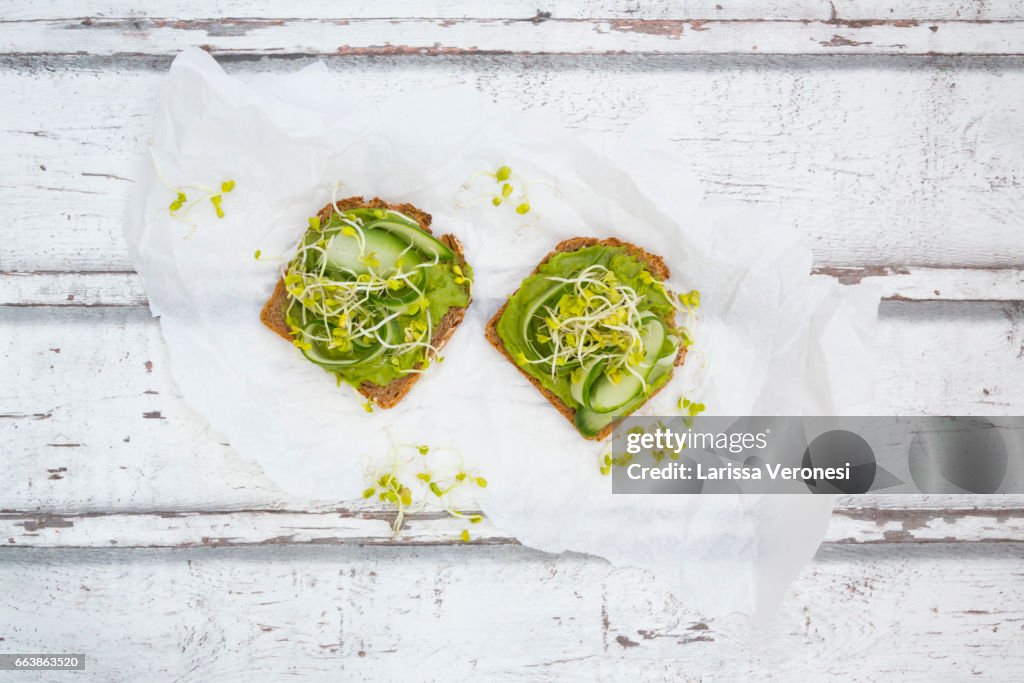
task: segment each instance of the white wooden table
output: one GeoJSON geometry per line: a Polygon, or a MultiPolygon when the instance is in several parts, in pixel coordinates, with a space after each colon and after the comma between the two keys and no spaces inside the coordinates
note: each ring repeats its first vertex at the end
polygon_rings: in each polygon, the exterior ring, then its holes
{"type": "Polygon", "coordinates": [[[0,368],[0,652],[84,651],[93,680],[441,679],[446,680],[686,679],[1024,680],[1024,497],[860,497],[841,500],[819,556],[795,582],[773,628],[752,634],[738,617],[710,619],[681,604],[640,570],[613,569],[600,558],[546,555],[523,547],[485,522],[470,545],[454,541],[463,526],[438,515],[416,515],[393,543],[386,511],[341,500],[312,506],[284,495],[184,404],[169,375],[166,350],[120,236],[126,200],[150,130],[150,118],[172,55],[188,44],[204,45],[232,72],[285,71],[324,58],[340,88],[394,88],[467,82],[509,107],[549,107],[573,127],[617,131],[646,110],[655,111],[712,194],[769,205],[808,234],[819,272],[849,283],[869,278],[882,284],[876,413],[1018,415],[1024,407],[1024,2],[968,0],[691,0],[437,2],[426,5],[409,0],[284,2],[162,0],[143,9],[128,0],[39,2],[0,0],[0,368]]]}

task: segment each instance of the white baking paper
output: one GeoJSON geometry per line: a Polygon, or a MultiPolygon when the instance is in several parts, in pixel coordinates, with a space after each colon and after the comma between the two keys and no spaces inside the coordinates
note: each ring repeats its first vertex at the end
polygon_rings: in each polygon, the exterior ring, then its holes
{"type": "Polygon", "coordinates": [[[678,290],[700,289],[703,315],[688,363],[642,413],[674,415],[680,395],[705,402],[711,415],[859,414],[868,412],[873,391],[873,343],[878,293],[810,276],[811,253],[793,230],[757,208],[703,199],[697,180],[651,121],[638,121],[621,137],[574,134],[544,113],[501,110],[471,89],[445,89],[410,93],[352,92],[321,63],[287,75],[228,76],[207,53],[190,48],[173,61],[149,152],[124,234],[169,347],[172,373],[184,396],[245,458],[254,460],[289,493],[312,499],[356,499],[365,487],[365,462],[383,458],[393,442],[453,447],[491,483],[478,502],[499,528],[540,550],[591,552],[619,565],[646,567],[690,605],[712,613],[770,611],[824,536],[833,500],[822,496],[612,496],[610,479],[598,472],[603,446],[584,440],[482,336],[485,322],[556,242],[572,236],[618,236],[665,257],[678,290]],[[259,323],[259,312],[312,215],[329,200],[338,182],[338,198],[356,194],[413,203],[433,214],[435,232],[457,234],[476,273],[473,304],[444,355],[397,408],[366,413],[355,391],[342,386],[259,323]],[[237,184],[223,199],[224,219],[203,203],[188,211],[192,226],[171,217],[172,186],[217,186],[229,178],[237,184]],[[529,184],[529,214],[491,205],[495,181],[479,174],[505,164],[529,184]]]}

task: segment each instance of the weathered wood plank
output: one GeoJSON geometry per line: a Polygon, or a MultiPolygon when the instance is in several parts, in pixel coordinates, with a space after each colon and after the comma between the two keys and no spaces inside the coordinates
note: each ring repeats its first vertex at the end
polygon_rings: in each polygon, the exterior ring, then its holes
{"type": "MultiPolygon", "coordinates": [[[[866,282],[875,283],[882,287],[882,299],[900,301],[970,301],[1011,302],[1024,301],[1024,269],[1016,268],[987,269],[981,268],[939,268],[894,266],[886,268],[834,267],[819,269],[818,274],[836,279],[843,284],[866,282]]],[[[0,272],[0,306],[93,307],[148,306],[148,300],[141,280],[132,272],[0,272]]]]}
{"type": "MultiPolygon", "coordinates": [[[[5,381],[0,394],[0,440],[4,445],[4,478],[23,483],[5,491],[0,506],[24,510],[82,511],[200,509],[242,509],[299,503],[284,496],[256,465],[240,460],[220,435],[186,405],[170,376],[168,355],[155,320],[141,307],[67,309],[63,307],[28,308],[0,307],[0,357],[5,367],[5,381]]],[[[1024,402],[1024,331],[1024,310],[1017,304],[890,303],[883,304],[879,326],[879,360],[876,412],[883,414],[1018,414],[1024,402]]]]}
{"type": "MultiPolygon", "coordinates": [[[[83,650],[93,680],[251,680],[254,669],[269,678],[408,678],[411,664],[421,679],[596,680],[806,679],[810,670],[841,680],[1023,679],[1021,559],[1022,497],[864,497],[843,500],[818,559],[796,582],[773,630],[753,635],[739,619],[707,619],[679,602],[643,572],[613,569],[598,558],[545,555],[516,545],[486,522],[471,529],[482,547],[451,545],[463,524],[433,515],[415,517],[398,542],[415,547],[388,547],[388,517],[372,506],[310,505],[287,498],[186,408],[169,378],[165,351],[119,239],[124,202],[162,77],[156,71],[186,39],[219,44],[243,60],[264,55],[324,53],[337,35],[353,35],[360,27],[273,19],[368,19],[363,28],[414,14],[428,20],[390,24],[379,33],[394,44],[354,42],[353,57],[331,57],[338,85],[386,80],[397,87],[467,83],[512,106],[550,105],[574,126],[617,131],[644,109],[654,109],[713,194],[771,203],[812,237],[819,267],[842,279],[877,279],[897,297],[1016,300],[1020,288],[1021,222],[1021,61],[1014,57],[854,57],[835,60],[821,55],[951,49],[962,42],[975,52],[1019,46],[1020,1],[916,0],[896,6],[874,0],[545,2],[553,22],[519,0],[497,0],[474,10],[474,21],[445,23],[466,13],[459,3],[370,2],[342,3],[162,2],[158,14],[185,20],[144,38],[147,10],[131,3],[0,2],[0,86],[16,105],[0,111],[0,166],[4,235],[0,270],[67,271],[0,278],[0,302],[45,304],[44,308],[0,308],[0,350],[5,368],[0,409],[4,480],[20,482],[0,503],[28,511],[0,514],[0,529],[17,534],[0,557],[0,592],[7,621],[0,629],[4,651],[83,650]],[[632,45],[647,56],[415,56],[476,47],[580,52],[632,45]],[[775,27],[774,44],[813,53],[813,57],[768,58],[740,40],[775,27]],[[25,53],[50,40],[66,57],[25,53]],[[110,303],[128,308],[67,311],[66,306],[110,303]],[[704,58],[692,50],[730,50],[740,56],[704,58]],[[906,36],[902,48],[879,45],[906,36]],[[966,20],[999,21],[988,29],[966,20]],[[32,39],[12,47],[12,34],[32,39]]],[[[1022,349],[1020,304],[884,306],[880,338],[884,407],[925,412],[1020,412],[1022,349]]],[[[293,68],[291,63],[234,61],[231,69],[293,68]]]]}
{"type": "MultiPolygon", "coordinates": [[[[487,520],[474,524],[439,513],[409,514],[397,534],[391,529],[395,514],[386,508],[358,506],[330,511],[281,509],[211,512],[158,511],[131,513],[97,513],[75,514],[20,512],[0,512],[0,548],[26,547],[57,548],[176,548],[214,546],[220,547],[274,545],[456,545],[464,543],[460,534],[468,530],[471,544],[516,544],[514,537],[497,529],[487,520]]],[[[825,542],[845,544],[1003,542],[1024,543],[1024,508],[982,509],[935,508],[868,510],[860,508],[840,508],[835,511],[825,542]]]]}
{"type": "Polygon", "coordinates": [[[97,680],[244,681],[256,671],[268,679],[409,679],[411,665],[422,680],[634,680],[638,681],[761,680],[767,671],[780,680],[805,680],[812,669],[825,678],[845,681],[1019,680],[1024,676],[1024,650],[1019,648],[1024,599],[1021,565],[1024,549],[1014,543],[969,545],[825,546],[793,584],[772,626],[757,632],[739,616],[705,616],[684,604],[644,571],[612,568],[601,559],[577,555],[551,556],[521,547],[368,548],[347,546],[125,550],[11,550],[0,554],[0,589],[8,619],[0,631],[5,651],[43,651],[49,646],[88,654],[88,677],[97,680]],[[88,614],[88,628],[68,614],[88,614]]]}
{"type": "Polygon", "coordinates": [[[720,54],[785,55],[798,54],[838,55],[861,54],[900,55],[1024,55],[1024,21],[1016,20],[891,20],[885,16],[871,20],[811,19],[792,20],[672,19],[625,18],[565,19],[534,13],[510,19],[447,18],[287,19],[278,18],[196,19],[127,17],[21,21],[0,23],[0,55],[72,55],[81,53],[84,44],[92,55],[171,55],[186,45],[200,44],[216,55],[279,56],[303,56],[448,55],[462,53],[503,54],[720,54]]]}
{"type": "MultiPolygon", "coordinates": [[[[115,547],[124,548],[277,545],[373,545],[377,544],[416,545],[461,544],[462,530],[470,530],[472,544],[508,544],[517,542],[506,534],[501,534],[487,520],[475,524],[449,517],[445,513],[409,515],[397,535],[392,528],[394,514],[385,509],[371,509],[367,511],[314,512],[278,510],[199,513],[171,511],[128,514],[89,514],[81,515],[0,513],[0,548],[18,546],[53,547],[115,547]]],[[[1010,524],[1005,526],[1009,534],[1014,525],[1010,524]]]]}
{"type": "Polygon", "coordinates": [[[148,299],[140,278],[133,272],[37,272],[33,273],[17,272],[2,272],[0,276],[0,306],[60,306],[83,307],[112,306],[148,306],[148,299]]]}
{"type": "Polygon", "coordinates": [[[985,2],[974,0],[913,0],[897,3],[880,0],[733,0],[726,3],[714,0],[547,0],[541,10],[533,0],[494,0],[469,6],[457,0],[438,0],[427,4],[413,0],[358,0],[339,3],[333,0],[312,0],[298,4],[285,0],[258,2],[254,0],[226,0],[213,4],[199,0],[163,0],[156,11],[129,0],[57,0],[43,5],[36,2],[7,0],[3,17],[10,21],[72,19],[90,17],[172,17],[180,19],[209,18],[287,18],[328,20],[409,17],[444,19],[473,17],[483,19],[534,18],[539,12],[560,19],[614,18],[675,19],[765,19],[861,21],[874,19],[999,20],[1024,18],[1024,1],[985,2]]]}
{"type": "MultiPolygon", "coordinates": [[[[364,92],[384,81],[393,90],[469,85],[511,108],[548,107],[570,126],[618,132],[645,111],[655,114],[678,151],[691,163],[710,195],[757,203],[807,234],[819,267],[878,266],[1020,267],[1024,246],[1024,191],[1024,157],[1013,144],[1024,138],[1018,112],[1024,108],[1024,63],[942,61],[921,63],[871,59],[810,61],[781,58],[758,64],[702,58],[694,62],[622,56],[606,58],[388,58],[331,60],[331,86],[364,92]]],[[[18,102],[0,115],[0,174],[5,195],[18,200],[0,203],[0,223],[7,227],[0,271],[73,270],[125,271],[132,269],[120,233],[131,183],[141,159],[164,74],[143,66],[35,61],[14,70],[0,68],[0,89],[18,102]],[[110,107],[111,94],[122,90],[133,94],[110,107]]],[[[291,62],[228,64],[232,71],[295,69],[291,62]]]]}
{"type": "Polygon", "coordinates": [[[818,274],[830,276],[845,284],[872,283],[882,287],[882,299],[900,301],[996,301],[1013,302],[1024,301],[1024,269],[1012,268],[991,269],[977,268],[953,268],[897,267],[857,268],[829,267],[817,269],[818,274]]]}

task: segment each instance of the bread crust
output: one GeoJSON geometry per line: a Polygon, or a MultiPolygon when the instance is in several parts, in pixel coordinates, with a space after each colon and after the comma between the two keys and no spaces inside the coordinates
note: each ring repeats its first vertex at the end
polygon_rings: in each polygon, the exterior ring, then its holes
{"type": "MultiPolygon", "coordinates": [[[[395,379],[383,387],[364,381],[357,389],[362,395],[383,409],[391,408],[398,404],[409,392],[423,374],[416,372],[395,379]]],[[[282,276],[261,311],[260,320],[271,330],[291,343],[294,339],[286,319],[289,297],[282,276]]],[[[359,195],[336,201],[337,207],[343,211],[356,208],[383,208],[397,211],[415,220],[425,232],[432,234],[431,226],[432,216],[410,203],[393,204],[376,197],[368,201],[359,195]]],[[[468,307],[472,302],[472,296],[465,307],[451,307],[434,330],[431,340],[432,347],[439,350],[447,343],[463,320],[468,307]]],[[[437,238],[455,253],[457,261],[462,267],[466,265],[462,243],[450,233],[437,238]]],[[[317,214],[322,224],[326,225],[334,212],[334,203],[328,203],[317,214]]]]}
{"type": "MultiPolygon", "coordinates": [[[[571,252],[594,245],[624,248],[628,254],[645,263],[653,276],[660,281],[666,281],[670,276],[670,270],[661,257],[651,253],[636,245],[614,238],[601,239],[584,237],[574,237],[558,243],[538,264],[530,274],[533,275],[556,254],[564,252],[571,252]]],[[[486,338],[516,369],[520,371],[575,429],[575,416],[577,411],[548,389],[535,377],[524,370],[513,358],[506,348],[497,330],[497,326],[510,300],[518,292],[518,288],[488,322],[485,329],[486,338]]],[[[609,436],[620,421],[640,408],[667,386],[667,383],[647,397],[646,401],[632,411],[615,419],[611,424],[593,437],[583,436],[587,439],[600,441],[609,436]]],[[[673,366],[679,366],[684,363],[687,351],[681,344],[673,366]]]]}

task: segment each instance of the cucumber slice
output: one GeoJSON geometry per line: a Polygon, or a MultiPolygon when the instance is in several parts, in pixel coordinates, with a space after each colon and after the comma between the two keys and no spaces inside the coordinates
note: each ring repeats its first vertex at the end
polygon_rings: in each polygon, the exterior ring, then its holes
{"type": "MultiPolygon", "coordinates": [[[[645,318],[649,326],[659,326],[666,333],[662,344],[655,346],[659,334],[651,329],[651,336],[647,337],[644,343],[644,350],[656,349],[657,356],[647,369],[646,381],[648,390],[667,376],[676,364],[676,355],[679,351],[679,339],[669,334],[662,319],[654,315],[645,318]]],[[[579,432],[585,436],[597,436],[605,427],[638,409],[648,397],[648,393],[641,392],[619,407],[606,413],[600,413],[592,409],[591,405],[585,402],[583,408],[577,409],[574,422],[579,432]]],[[[629,380],[634,380],[638,386],[640,381],[630,375],[617,384],[621,386],[629,380]]],[[[643,373],[643,367],[648,365],[649,354],[644,356],[644,361],[638,372],[643,373]]],[[[605,375],[600,375],[598,380],[606,380],[605,375]]],[[[592,385],[591,394],[597,388],[592,385]]]]}
{"type": "MultiPolygon", "coordinates": [[[[380,264],[373,269],[381,273],[386,273],[394,270],[400,258],[408,259],[408,244],[399,239],[386,231],[364,230],[365,248],[365,255],[374,257],[380,264]]],[[[360,274],[369,272],[369,268],[360,257],[360,244],[356,236],[343,235],[339,230],[328,242],[325,255],[327,268],[332,270],[360,274]]]]}
{"type": "Polygon", "coordinates": [[[411,246],[430,260],[450,261],[455,259],[454,252],[430,234],[418,227],[414,227],[405,222],[388,219],[375,221],[365,224],[364,229],[368,231],[382,231],[392,235],[411,246]]]}
{"type": "Polygon", "coordinates": [[[596,379],[600,377],[606,365],[606,361],[602,360],[594,360],[581,370],[578,376],[578,381],[572,381],[570,385],[570,393],[573,399],[581,406],[586,407],[586,396],[590,393],[591,386],[596,379]]]}
{"type": "Polygon", "coordinates": [[[525,314],[521,319],[520,335],[534,353],[539,357],[533,338],[531,327],[536,317],[542,313],[543,307],[554,299],[560,296],[566,287],[566,283],[556,283],[530,302],[527,307],[525,314]]]}
{"type": "MultiPolygon", "coordinates": [[[[334,369],[352,366],[370,361],[380,356],[385,350],[384,345],[379,342],[371,342],[369,346],[358,346],[353,343],[353,350],[348,352],[342,352],[336,349],[329,349],[325,343],[313,341],[310,348],[301,349],[305,357],[314,363],[328,369],[334,369]]],[[[303,330],[304,339],[308,336],[319,337],[326,336],[324,322],[318,321],[306,326],[303,330]]],[[[392,322],[386,326],[382,335],[388,343],[392,343],[398,334],[396,324],[392,322]]]]}
{"type": "Polygon", "coordinates": [[[678,343],[670,346],[668,351],[659,357],[655,363],[651,367],[646,378],[649,385],[661,375],[668,371],[674,366],[676,358],[678,354],[678,343]]]}
{"type": "Polygon", "coordinates": [[[607,426],[631,413],[642,405],[648,399],[647,395],[642,395],[633,401],[617,410],[607,413],[600,413],[584,408],[576,409],[574,424],[582,435],[589,437],[595,436],[607,426]]]}
{"type": "Polygon", "coordinates": [[[574,424],[577,430],[585,437],[594,437],[615,420],[618,417],[612,413],[601,414],[584,408],[580,408],[575,411],[574,424]]]}
{"type": "Polygon", "coordinates": [[[643,390],[643,382],[638,378],[630,374],[623,376],[617,384],[613,383],[607,375],[603,374],[593,383],[590,395],[586,397],[586,403],[592,411],[603,414],[612,412],[628,403],[641,394],[643,390]]]}
{"type": "MultiPolygon", "coordinates": [[[[576,410],[574,422],[577,429],[582,435],[589,437],[595,436],[612,423],[631,413],[642,405],[648,398],[648,394],[642,393],[624,405],[609,412],[600,413],[585,406],[576,410]]],[[[663,347],[659,350],[663,352],[666,346],[670,348],[669,352],[661,354],[651,366],[647,374],[646,381],[648,389],[657,384],[670,372],[673,367],[678,350],[679,339],[667,334],[663,347]]],[[[625,377],[622,382],[626,381],[625,377]]]]}
{"type": "Polygon", "coordinates": [[[605,373],[592,384],[589,394],[585,395],[587,407],[598,413],[609,413],[627,404],[643,393],[645,382],[640,379],[647,376],[655,364],[667,336],[667,330],[663,321],[656,317],[649,317],[641,333],[641,341],[645,354],[643,361],[635,369],[639,376],[624,371],[619,383],[613,383],[605,373]]]}

